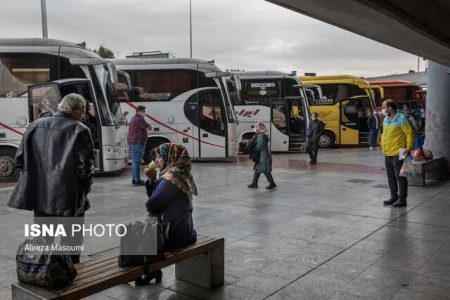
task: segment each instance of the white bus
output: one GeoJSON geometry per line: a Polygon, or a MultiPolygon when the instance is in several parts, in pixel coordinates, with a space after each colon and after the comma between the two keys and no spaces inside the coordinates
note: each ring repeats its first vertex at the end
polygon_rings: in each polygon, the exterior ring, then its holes
{"type": "MultiPolygon", "coordinates": [[[[153,59],[145,58],[112,59],[118,69],[127,72],[131,79],[132,90],[130,94],[119,97],[124,114],[129,121],[135,113],[135,106],[140,105],[146,106],[146,120],[152,125],[152,129],[149,133],[144,158],[144,162],[149,160],[149,151],[154,147],[167,142],[179,143],[186,147],[192,158],[197,160],[218,159],[235,159],[237,155],[236,120],[225,78],[229,73],[222,72],[218,67],[211,62],[196,59],[182,58],[153,59]]],[[[124,78],[119,75],[119,82],[124,78]]]]}
{"type": "Polygon", "coordinates": [[[91,120],[91,131],[93,135],[95,146],[95,167],[98,172],[110,172],[120,170],[127,166],[128,151],[126,141],[127,128],[123,119],[115,88],[117,79],[117,74],[114,66],[111,62],[102,59],[95,53],[74,43],[51,39],[0,39],[0,180],[4,181],[13,180],[17,177],[14,160],[15,154],[27,125],[36,118],[48,115],[56,111],[58,102],[63,95],[72,92],[80,92],[88,99],[92,115],[91,120]],[[36,84],[40,84],[33,87],[33,95],[28,95],[29,87],[36,84]],[[58,81],[54,84],[50,84],[51,81],[58,81]],[[78,79],[73,81],[69,80],[74,78],[78,79]]]}
{"type": "Polygon", "coordinates": [[[306,131],[310,118],[308,102],[304,91],[297,77],[282,72],[274,71],[257,71],[253,72],[244,72],[236,73],[237,78],[233,79],[229,79],[228,85],[230,90],[236,89],[238,93],[232,93],[233,102],[239,122],[238,129],[238,133],[239,150],[246,153],[246,143],[254,136],[253,127],[256,121],[262,121],[270,131],[270,143],[271,151],[278,152],[301,152],[306,139],[306,131]]]}

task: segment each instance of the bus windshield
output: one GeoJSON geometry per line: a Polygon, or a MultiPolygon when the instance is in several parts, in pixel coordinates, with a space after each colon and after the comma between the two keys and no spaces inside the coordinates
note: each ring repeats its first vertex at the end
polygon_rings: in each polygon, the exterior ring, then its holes
{"type": "Polygon", "coordinates": [[[233,97],[235,97],[239,94],[237,94],[237,90],[234,82],[229,82],[229,80],[225,78],[221,78],[222,82],[221,82],[223,86],[225,86],[224,95],[226,99],[225,100],[225,107],[227,115],[228,121],[230,123],[236,123],[236,118],[233,106],[232,102],[233,103],[234,102],[233,97]]]}
{"type": "Polygon", "coordinates": [[[102,120],[103,125],[118,125],[120,122],[122,117],[121,114],[120,104],[117,98],[117,94],[115,88],[115,86],[111,78],[112,76],[109,71],[106,64],[102,65],[95,65],[94,67],[96,76],[99,82],[101,89],[101,93],[99,93],[105,101],[99,101],[99,108],[101,112],[102,120]]]}

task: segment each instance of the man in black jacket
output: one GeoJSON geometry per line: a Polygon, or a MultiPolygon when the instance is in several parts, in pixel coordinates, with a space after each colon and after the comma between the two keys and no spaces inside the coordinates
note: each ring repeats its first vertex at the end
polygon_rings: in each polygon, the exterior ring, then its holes
{"type": "Polygon", "coordinates": [[[320,138],[324,131],[324,123],[318,119],[318,114],[316,113],[312,113],[311,116],[311,121],[307,130],[307,142],[306,149],[309,154],[311,161],[310,159],[310,164],[314,164],[313,165],[317,164],[317,158],[320,138]]]}
{"type": "MultiPolygon", "coordinates": [[[[81,223],[85,212],[90,206],[87,195],[90,191],[93,178],[94,160],[92,136],[88,127],[81,123],[86,109],[86,100],[80,95],[72,93],[64,97],[58,106],[58,112],[49,117],[39,119],[29,124],[16,155],[16,166],[21,174],[9,201],[8,206],[19,209],[33,210],[36,224],[39,217],[78,217],[81,223]]],[[[79,262],[79,255],[71,255],[74,263],[79,262]]],[[[78,243],[82,236],[77,236],[78,243]]]]}
{"type": "Polygon", "coordinates": [[[369,109],[367,112],[367,124],[369,131],[368,141],[370,150],[377,149],[378,136],[380,125],[380,119],[379,119],[377,111],[375,109],[373,112],[369,109]]]}

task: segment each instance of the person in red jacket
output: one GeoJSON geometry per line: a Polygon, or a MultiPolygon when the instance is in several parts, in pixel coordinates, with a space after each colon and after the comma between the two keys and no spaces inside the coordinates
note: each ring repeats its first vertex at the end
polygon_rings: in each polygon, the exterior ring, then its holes
{"type": "Polygon", "coordinates": [[[136,114],[134,115],[129,123],[129,129],[127,142],[128,142],[129,147],[132,160],[132,185],[144,185],[145,182],[141,180],[140,173],[140,165],[142,161],[144,155],[145,147],[147,140],[147,131],[151,129],[151,125],[146,122],[144,118],[145,114],[145,107],[141,105],[136,107],[136,114]]]}

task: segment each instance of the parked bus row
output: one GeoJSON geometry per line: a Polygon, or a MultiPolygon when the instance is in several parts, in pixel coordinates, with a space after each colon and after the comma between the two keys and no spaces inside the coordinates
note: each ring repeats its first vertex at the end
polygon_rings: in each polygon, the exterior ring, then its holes
{"type": "MultiPolygon", "coordinates": [[[[320,140],[320,147],[331,147],[335,145],[359,145],[367,142],[367,110],[376,108],[383,97],[395,98],[401,92],[391,93],[385,83],[369,83],[357,77],[344,76],[297,77],[292,74],[274,71],[244,72],[223,72],[214,63],[196,59],[181,58],[159,59],[143,58],[139,55],[127,59],[103,60],[95,53],[77,44],[51,39],[0,39],[0,181],[15,178],[14,156],[27,125],[34,120],[54,113],[60,100],[69,93],[75,92],[83,95],[89,103],[86,114],[95,143],[95,167],[98,172],[111,172],[120,170],[127,166],[128,150],[126,142],[127,123],[131,118],[138,104],[146,107],[146,119],[153,126],[147,141],[145,160],[149,159],[148,152],[154,147],[163,143],[172,142],[184,145],[195,159],[234,159],[239,152],[246,152],[246,145],[253,135],[253,124],[261,120],[269,129],[271,150],[278,152],[301,152],[306,139],[306,132],[310,119],[310,110],[317,113],[327,126],[320,140]]],[[[412,88],[399,101],[410,103],[417,107],[425,107],[419,99],[420,91],[412,88]]]]}

